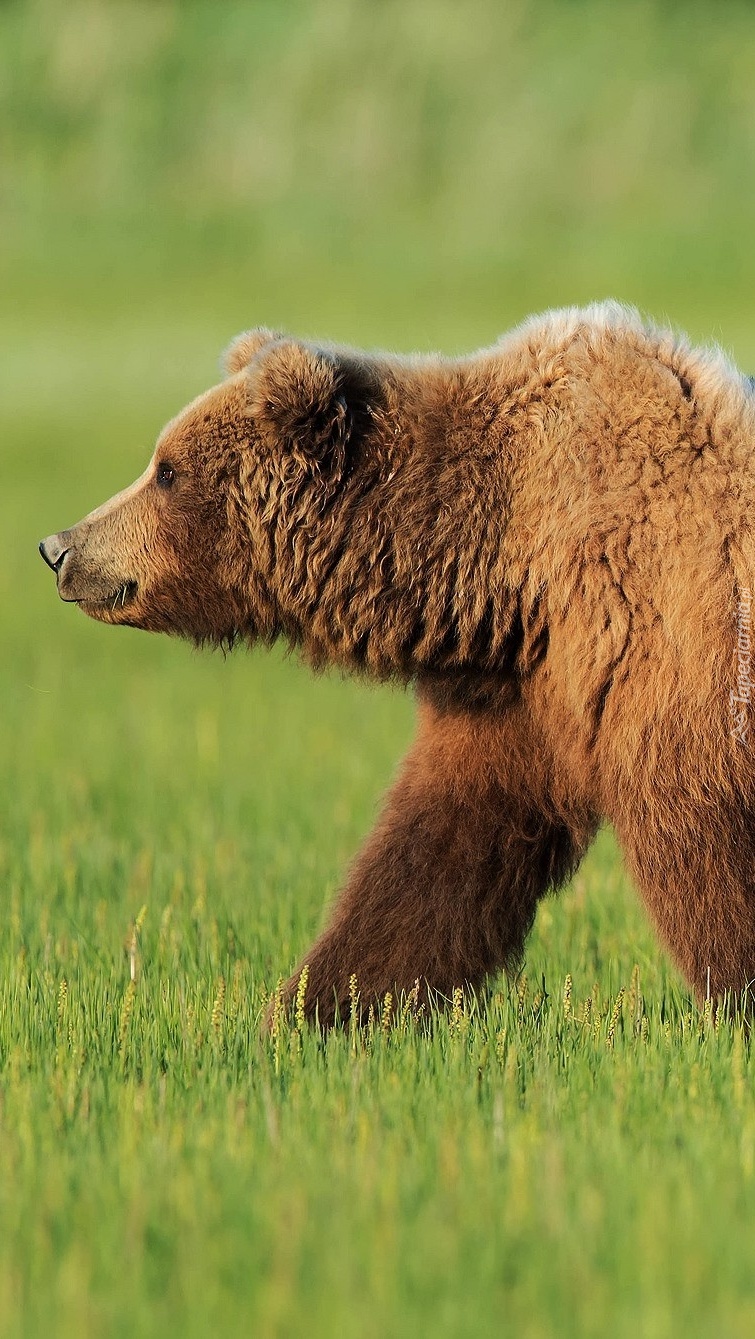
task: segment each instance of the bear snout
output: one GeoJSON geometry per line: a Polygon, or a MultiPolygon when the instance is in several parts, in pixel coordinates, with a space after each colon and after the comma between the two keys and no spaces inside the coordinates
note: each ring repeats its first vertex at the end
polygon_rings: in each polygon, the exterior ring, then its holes
{"type": "Polygon", "coordinates": [[[58,594],[64,602],[99,601],[113,599],[116,589],[120,592],[124,583],[106,578],[98,571],[90,571],[86,558],[86,546],[78,541],[73,529],[46,538],[39,545],[39,551],[45,562],[56,573],[58,594]]]}
{"type": "Polygon", "coordinates": [[[65,602],[75,601],[80,597],[71,593],[67,589],[71,582],[72,575],[77,565],[74,561],[73,544],[70,531],[65,531],[48,537],[39,543],[39,551],[45,562],[56,574],[58,594],[65,602]]]}

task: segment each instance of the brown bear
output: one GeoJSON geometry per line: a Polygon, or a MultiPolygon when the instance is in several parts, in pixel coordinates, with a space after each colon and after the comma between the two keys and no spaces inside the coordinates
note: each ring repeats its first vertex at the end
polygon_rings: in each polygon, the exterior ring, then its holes
{"type": "Polygon", "coordinates": [[[755,976],[755,779],[750,712],[750,617],[755,568],[755,400],[750,383],[717,351],[699,350],[614,303],[534,317],[489,348],[468,357],[370,355],[257,330],[238,337],[227,354],[227,377],[168,423],[142,478],[75,526],[42,542],[42,556],[56,571],[60,595],[103,622],[183,634],[199,643],[272,642],[282,635],[312,662],[414,682],[419,705],[417,738],[337,902],[330,924],[308,953],[307,1011],[326,1024],[349,1009],[349,979],[355,973],[362,1004],[414,989],[441,999],[519,961],[540,898],[574,871],[602,819],[612,823],[651,916],[698,997],[741,996],[755,976]]]}

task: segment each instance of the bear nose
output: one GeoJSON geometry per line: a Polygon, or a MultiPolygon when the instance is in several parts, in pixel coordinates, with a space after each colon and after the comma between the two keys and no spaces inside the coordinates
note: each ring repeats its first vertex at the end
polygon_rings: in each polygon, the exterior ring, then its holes
{"type": "Polygon", "coordinates": [[[52,570],[58,573],[68,551],[67,547],[63,544],[59,535],[53,535],[40,542],[39,551],[43,559],[52,570]]]}

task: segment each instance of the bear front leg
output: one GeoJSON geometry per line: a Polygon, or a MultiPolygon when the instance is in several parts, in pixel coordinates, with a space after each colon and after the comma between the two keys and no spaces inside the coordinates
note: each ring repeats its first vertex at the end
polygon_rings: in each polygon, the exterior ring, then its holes
{"type": "Polygon", "coordinates": [[[523,716],[514,709],[489,735],[482,722],[473,718],[440,716],[424,707],[416,741],[386,799],[382,815],[355,862],[328,925],[283,989],[286,1003],[295,995],[303,966],[309,967],[304,1012],[326,1026],[350,1016],[350,979],[355,975],[362,1016],[371,1003],[377,1007],[389,991],[394,1001],[418,982],[422,998],[448,999],[456,987],[478,987],[489,973],[518,962],[540,897],[574,870],[593,833],[592,820],[570,826],[545,813],[531,793],[530,783],[539,765],[523,716]]]}

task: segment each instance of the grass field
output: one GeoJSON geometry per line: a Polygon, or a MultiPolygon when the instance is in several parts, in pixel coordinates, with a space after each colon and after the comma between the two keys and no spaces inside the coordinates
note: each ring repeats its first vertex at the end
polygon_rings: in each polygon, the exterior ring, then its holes
{"type": "Polygon", "coordinates": [[[673,318],[699,336],[720,339],[754,369],[755,27],[749,5],[480,4],[476,23],[456,4],[110,4],[71,2],[0,6],[0,545],[0,1335],[85,1336],[473,1336],[749,1339],[755,1330],[755,1064],[747,1037],[724,1021],[698,1013],[652,936],[606,831],[564,895],[542,905],[519,982],[498,981],[479,1007],[431,1020],[377,1020],[372,1032],[321,1037],[290,1025],[262,1043],[257,1025],[271,993],[315,932],[413,729],[411,695],[307,673],[283,654],[198,655],[184,645],[96,626],[60,603],[34,548],[39,537],[73,521],[141,471],[162,422],[215,378],[219,351],[239,328],[263,322],[356,342],[456,350],[483,343],[533,308],[612,294],[673,318]]]}

